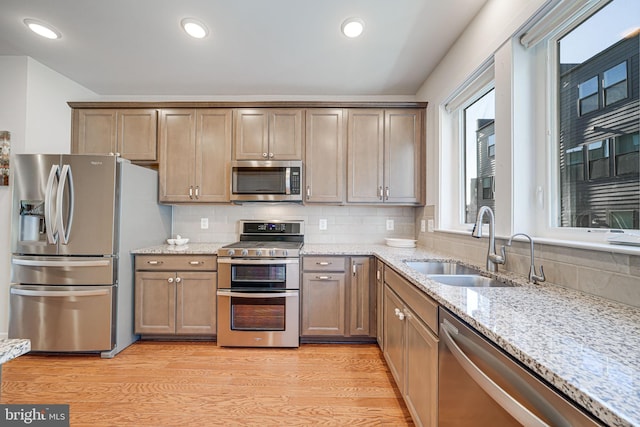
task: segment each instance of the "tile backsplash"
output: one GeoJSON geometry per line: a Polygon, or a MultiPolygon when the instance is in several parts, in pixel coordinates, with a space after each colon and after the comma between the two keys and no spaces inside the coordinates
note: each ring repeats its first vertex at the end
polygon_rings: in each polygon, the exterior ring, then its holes
{"type": "Polygon", "coordinates": [[[405,238],[415,238],[415,207],[337,206],[321,206],[286,204],[264,204],[256,203],[240,205],[189,205],[173,207],[173,234],[188,237],[194,242],[214,242],[229,243],[237,240],[239,234],[238,221],[246,219],[268,220],[273,219],[288,219],[305,220],[305,242],[316,244],[345,243],[384,244],[384,237],[405,238]],[[208,229],[201,229],[201,218],[208,218],[208,229]],[[327,230],[319,230],[320,219],[326,219],[327,230]],[[386,230],[387,220],[393,220],[393,230],[386,230]]]}

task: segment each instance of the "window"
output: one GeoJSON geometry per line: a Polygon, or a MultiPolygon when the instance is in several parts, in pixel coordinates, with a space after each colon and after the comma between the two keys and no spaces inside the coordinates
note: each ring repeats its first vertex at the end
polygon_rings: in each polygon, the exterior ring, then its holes
{"type": "Polygon", "coordinates": [[[495,156],[488,156],[484,153],[489,153],[489,141],[492,140],[493,151],[495,155],[495,90],[491,89],[487,92],[482,94],[463,110],[464,139],[463,143],[465,155],[465,223],[475,223],[478,209],[485,205],[495,209],[493,193],[493,177],[495,173],[495,156]]]}
{"type": "Polygon", "coordinates": [[[487,157],[491,158],[495,157],[495,135],[494,133],[490,135],[489,134],[487,141],[487,157]]]}
{"type": "Polygon", "coordinates": [[[629,0],[612,0],[596,11],[587,11],[585,19],[579,17],[558,35],[550,37],[550,48],[556,61],[554,66],[553,87],[556,92],[554,99],[555,105],[551,105],[552,115],[557,118],[555,151],[559,170],[557,174],[558,183],[547,180],[553,206],[558,212],[550,212],[551,227],[638,229],[638,217],[640,210],[640,163],[638,134],[640,126],[639,75],[628,70],[638,68],[640,53],[640,34],[637,30],[640,3],[629,0]],[[629,28],[637,29],[629,34],[629,28]]]}
{"type": "Polygon", "coordinates": [[[627,62],[625,61],[610,69],[605,71],[603,81],[604,103],[605,107],[624,99],[627,98],[627,62]]]}
{"type": "Polygon", "coordinates": [[[598,77],[594,77],[578,85],[579,100],[578,101],[579,114],[583,115],[598,109],[598,77]]]}

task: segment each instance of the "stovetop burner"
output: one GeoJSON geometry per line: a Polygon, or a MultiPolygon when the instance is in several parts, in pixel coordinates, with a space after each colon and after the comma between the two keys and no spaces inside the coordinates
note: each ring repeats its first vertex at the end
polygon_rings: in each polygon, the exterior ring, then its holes
{"type": "Polygon", "coordinates": [[[220,256],[255,258],[256,257],[270,257],[274,258],[295,257],[299,257],[304,240],[304,225],[303,221],[241,221],[240,224],[242,232],[240,241],[221,247],[220,256]]]}

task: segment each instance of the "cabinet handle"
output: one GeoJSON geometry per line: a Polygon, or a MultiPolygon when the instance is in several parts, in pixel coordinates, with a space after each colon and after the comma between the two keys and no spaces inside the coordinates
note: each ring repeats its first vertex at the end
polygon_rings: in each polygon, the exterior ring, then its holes
{"type": "Polygon", "coordinates": [[[192,199],[193,199],[193,186],[190,186],[189,189],[189,198],[192,199]]]}
{"type": "Polygon", "coordinates": [[[309,199],[311,194],[310,186],[307,186],[306,193],[307,199],[309,199]]]}
{"type": "Polygon", "coordinates": [[[381,186],[379,186],[379,200],[383,200],[383,187],[381,186]]]}
{"type": "Polygon", "coordinates": [[[262,157],[264,158],[268,158],[266,157],[268,156],[266,152],[264,152],[263,154],[262,152],[262,157]]]}
{"type": "Polygon", "coordinates": [[[189,261],[190,266],[191,265],[195,265],[193,266],[204,264],[204,262],[200,261],[189,261]]]}
{"type": "Polygon", "coordinates": [[[388,185],[385,189],[386,199],[387,200],[389,200],[390,192],[388,185]]]}
{"type": "Polygon", "coordinates": [[[381,273],[378,269],[378,271],[376,271],[376,279],[379,280],[381,279],[381,273]]]}
{"type": "Polygon", "coordinates": [[[168,283],[172,283],[174,282],[174,278],[172,277],[171,277],[167,279],[168,283]]]}
{"type": "Polygon", "coordinates": [[[332,276],[316,276],[316,279],[321,280],[328,280],[332,279],[332,276]]]}
{"type": "Polygon", "coordinates": [[[177,284],[181,283],[182,279],[180,277],[176,277],[175,281],[177,284]]]}
{"type": "Polygon", "coordinates": [[[352,263],[352,269],[353,275],[355,278],[357,271],[357,267],[355,262],[352,263]]]}
{"type": "Polygon", "coordinates": [[[323,262],[316,262],[317,265],[323,266],[327,266],[331,264],[331,262],[321,261],[323,262]]]}
{"type": "Polygon", "coordinates": [[[159,265],[163,263],[163,261],[151,260],[150,260],[146,262],[150,265],[159,265]]]}
{"type": "Polygon", "coordinates": [[[199,186],[196,186],[195,189],[195,198],[198,199],[199,197],[199,186]]]}

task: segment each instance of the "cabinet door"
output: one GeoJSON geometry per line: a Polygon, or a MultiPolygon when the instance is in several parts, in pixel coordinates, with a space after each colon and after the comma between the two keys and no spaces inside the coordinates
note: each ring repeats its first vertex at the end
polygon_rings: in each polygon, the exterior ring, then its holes
{"type": "Polygon", "coordinates": [[[176,287],[176,334],[189,335],[214,335],[216,332],[216,285],[217,273],[209,272],[177,272],[176,287]]]}
{"type": "Polygon", "coordinates": [[[376,311],[376,332],[377,342],[381,350],[384,350],[383,333],[383,326],[384,300],[383,296],[384,286],[384,263],[376,258],[376,305],[375,303],[376,311]]]}
{"type": "Polygon", "coordinates": [[[405,388],[404,395],[405,401],[414,421],[417,426],[437,426],[437,397],[438,339],[413,313],[409,311],[406,318],[406,342],[405,347],[406,351],[405,388]]]}
{"type": "Polygon", "coordinates": [[[288,109],[272,110],[269,113],[269,143],[268,156],[269,160],[302,160],[302,110],[288,109]]]}
{"type": "Polygon", "coordinates": [[[118,125],[117,136],[117,147],[116,151],[124,158],[134,161],[155,161],[157,158],[157,109],[125,109],[123,110],[117,110],[117,121],[118,125]]]}
{"type": "Polygon", "coordinates": [[[382,203],[383,185],[384,129],[384,110],[357,110],[349,110],[348,117],[348,129],[347,140],[348,150],[347,191],[347,202],[382,203]]]}
{"type": "Polygon", "coordinates": [[[230,202],[230,172],[229,165],[231,158],[232,110],[218,109],[196,109],[197,118],[195,168],[195,192],[197,200],[203,202],[230,202]]]}
{"type": "Polygon", "coordinates": [[[173,334],[175,331],[176,301],[175,296],[175,274],[168,272],[136,272],[135,279],[135,334],[173,334]]]}
{"type": "Polygon", "coordinates": [[[116,110],[112,109],[73,109],[72,137],[72,143],[71,152],[75,154],[107,154],[117,152],[117,125],[116,110]]]}
{"type": "Polygon", "coordinates": [[[195,200],[195,192],[194,173],[196,117],[195,109],[163,109],[160,116],[160,141],[159,146],[160,150],[159,169],[159,201],[164,202],[189,202],[195,200]]]}
{"type": "Polygon", "coordinates": [[[371,261],[369,257],[351,257],[351,273],[349,291],[349,334],[352,336],[371,336],[371,317],[372,319],[371,311],[372,307],[371,296],[371,276],[370,272],[371,266],[371,261]]]}
{"type": "Polygon", "coordinates": [[[384,294],[384,353],[385,359],[400,391],[404,391],[404,328],[405,330],[404,320],[400,318],[404,316],[404,306],[398,297],[385,285],[384,294]],[[402,316],[396,315],[396,310],[402,314],[402,316]]]}
{"type": "Polygon", "coordinates": [[[318,272],[314,273],[303,273],[302,290],[302,328],[301,335],[306,336],[344,336],[345,332],[345,273],[333,273],[318,272]]]}
{"type": "Polygon", "coordinates": [[[344,142],[345,128],[344,113],[342,109],[315,109],[307,110],[306,117],[305,161],[306,197],[305,202],[334,203],[344,203],[344,171],[345,167],[344,142]]]}
{"type": "Polygon", "coordinates": [[[267,160],[269,152],[269,116],[267,110],[253,109],[240,109],[235,111],[234,116],[234,158],[237,160],[267,160]]]}
{"type": "Polygon", "coordinates": [[[422,115],[420,110],[412,110],[401,109],[385,111],[385,137],[384,196],[385,202],[402,204],[407,203],[416,204],[421,202],[422,184],[422,152],[421,147],[422,115]]]}

